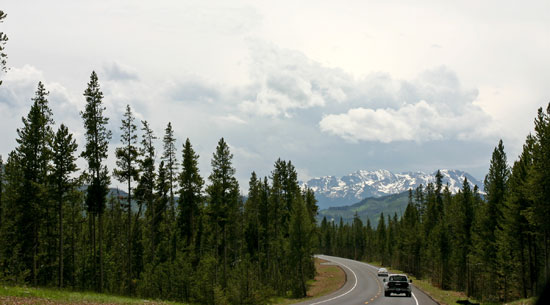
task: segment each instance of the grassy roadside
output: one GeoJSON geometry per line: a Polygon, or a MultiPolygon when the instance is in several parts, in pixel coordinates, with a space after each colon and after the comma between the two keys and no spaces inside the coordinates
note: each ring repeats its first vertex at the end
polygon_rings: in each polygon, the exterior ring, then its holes
{"type": "MultiPolygon", "coordinates": [[[[90,292],[79,292],[50,288],[13,287],[0,285],[0,304],[6,305],[33,304],[47,305],[59,304],[76,305],[84,304],[88,305],[123,304],[171,305],[185,305],[181,303],[140,299],[90,292]]],[[[327,261],[316,259],[315,263],[317,275],[314,280],[308,283],[308,288],[307,297],[302,299],[280,298],[272,300],[274,304],[282,305],[286,305],[304,301],[309,299],[326,295],[337,290],[345,284],[346,279],[344,271],[340,267],[333,265],[324,265],[327,261]]]]}
{"type": "Polygon", "coordinates": [[[137,304],[160,305],[184,305],[182,303],[148,300],[110,295],[91,292],[78,292],[49,288],[39,288],[17,287],[0,286],[0,304],[10,305],[21,304],[42,304],[46,305],[53,304],[85,304],[89,305],[104,304],[137,304]]]}
{"type": "Polygon", "coordinates": [[[272,300],[273,304],[284,305],[293,304],[329,294],[341,288],[346,283],[346,277],[344,271],[339,266],[333,265],[324,265],[327,261],[316,258],[315,260],[315,264],[317,275],[314,280],[308,283],[307,297],[299,299],[287,298],[277,298],[272,300]]]}
{"type": "MultiPolygon", "coordinates": [[[[483,305],[489,305],[495,303],[482,303],[474,299],[467,297],[465,293],[456,291],[448,290],[443,290],[438,288],[434,286],[427,280],[422,279],[418,279],[413,276],[409,276],[413,281],[414,285],[432,298],[437,302],[442,305],[455,305],[458,300],[464,300],[468,299],[474,303],[480,303],[483,305]]],[[[536,302],[536,298],[530,298],[528,299],[523,299],[508,303],[505,305],[534,305],[536,302]]],[[[404,273],[403,271],[394,269],[387,269],[392,273],[404,273]]],[[[369,264],[380,266],[380,262],[370,262],[369,264]]]]}

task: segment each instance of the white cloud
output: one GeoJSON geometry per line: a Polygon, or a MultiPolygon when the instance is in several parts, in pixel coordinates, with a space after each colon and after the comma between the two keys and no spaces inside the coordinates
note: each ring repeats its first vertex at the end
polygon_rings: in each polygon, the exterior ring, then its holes
{"type": "Polygon", "coordinates": [[[424,142],[434,140],[450,139],[471,140],[484,136],[477,131],[485,127],[488,117],[482,112],[475,108],[459,114],[442,111],[435,105],[428,104],[425,100],[414,104],[407,104],[397,110],[389,108],[380,109],[354,108],[342,114],[333,114],[323,117],[319,124],[322,131],[339,136],[351,142],[366,141],[375,141],[386,143],[397,141],[409,141],[424,142]]]}
{"type": "Polygon", "coordinates": [[[350,76],[340,70],[327,68],[318,63],[311,60],[300,52],[281,49],[271,44],[258,41],[250,41],[251,58],[250,71],[252,83],[249,89],[254,91],[249,93],[249,97],[240,103],[239,108],[242,112],[264,116],[280,116],[291,117],[294,111],[300,109],[307,109],[326,106],[327,103],[342,102],[347,98],[345,86],[351,82],[350,76]]]}
{"type": "Polygon", "coordinates": [[[421,72],[417,77],[411,80],[394,79],[390,74],[380,72],[372,73],[358,79],[343,71],[330,68],[311,60],[300,52],[281,49],[267,43],[255,41],[251,43],[252,66],[251,71],[252,83],[246,88],[246,94],[242,95],[238,108],[243,113],[253,117],[290,118],[298,115],[300,119],[318,122],[322,131],[339,136],[350,142],[367,141],[375,141],[385,143],[396,141],[413,141],[420,142],[451,139],[470,140],[490,137],[495,130],[491,117],[474,103],[479,95],[477,89],[463,88],[457,74],[447,67],[443,66],[421,72]]]}

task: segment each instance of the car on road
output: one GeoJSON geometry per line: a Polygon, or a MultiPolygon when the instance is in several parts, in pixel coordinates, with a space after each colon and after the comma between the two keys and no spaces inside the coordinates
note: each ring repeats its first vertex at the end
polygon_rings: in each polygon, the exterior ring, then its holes
{"type": "Polygon", "coordinates": [[[412,283],[405,274],[390,274],[387,279],[383,278],[384,284],[384,294],[386,297],[390,297],[392,293],[400,294],[404,293],[406,297],[411,297],[412,289],[410,283],[412,283]]]}
{"type": "Polygon", "coordinates": [[[378,276],[381,277],[387,277],[389,274],[387,269],[385,268],[379,268],[378,271],[378,276]]]}

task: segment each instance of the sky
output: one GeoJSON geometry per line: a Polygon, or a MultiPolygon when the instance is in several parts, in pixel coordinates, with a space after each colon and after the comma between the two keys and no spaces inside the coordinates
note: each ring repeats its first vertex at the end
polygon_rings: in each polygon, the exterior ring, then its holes
{"type": "MultiPolygon", "coordinates": [[[[182,145],[188,137],[198,154],[201,175],[206,178],[211,170],[210,161],[219,139],[223,136],[230,146],[237,177],[244,193],[252,170],[260,176],[269,176],[276,159],[291,160],[302,180],[329,175],[341,176],[362,169],[385,169],[396,172],[413,171],[431,172],[442,168],[464,170],[481,180],[486,175],[493,148],[502,138],[510,164],[518,157],[539,107],[546,108],[550,100],[550,1],[294,1],[205,1],[151,1],[119,0],[70,1],[4,0],[0,7],[8,16],[0,26],[0,31],[7,34],[8,73],[0,73],[0,154],[5,158],[16,146],[17,129],[28,112],[39,81],[45,83],[56,126],[64,122],[76,136],[80,149],[84,146],[84,128],[80,115],[85,103],[83,95],[92,71],[97,71],[112,135],[108,164],[111,171],[115,166],[114,148],[120,145],[120,124],[126,105],[130,105],[138,120],[147,120],[160,139],[168,122],[174,126],[180,162],[182,145]]],[[[157,144],[160,156],[161,140],[157,144]]]]}

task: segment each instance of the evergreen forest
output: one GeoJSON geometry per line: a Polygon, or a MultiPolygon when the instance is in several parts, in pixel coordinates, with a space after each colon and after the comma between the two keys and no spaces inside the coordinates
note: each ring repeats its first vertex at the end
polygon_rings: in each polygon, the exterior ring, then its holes
{"type": "Polygon", "coordinates": [[[407,207],[403,215],[380,215],[377,227],[373,227],[368,219],[366,224],[356,215],[350,223],[323,218],[318,228],[318,249],[320,253],[379,263],[384,266],[402,270],[419,278],[426,278],[436,287],[464,292],[475,299],[486,302],[505,302],[539,295],[547,284],[550,274],[550,103],[546,110],[539,109],[534,121],[534,131],[526,138],[521,155],[509,166],[502,139],[495,148],[490,159],[489,171],[484,180],[484,193],[475,186],[473,190],[465,178],[461,192],[452,195],[447,186],[442,184],[442,175],[437,171],[435,182],[409,191],[407,207]]]}
{"type": "Polygon", "coordinates": [[[168,123],[162,136],[158,136],[146,120],[137,123],[131,107],[127,106],[120,124],[120,144],[115,147],[116,168],[107,168],[107,161],[112,135],[97,74],[93,72],[83,94],[86,103],[80,114],[84,128],[85,146],[79,147],[72,132],[62,123],[55,129],[54,116],[48,102],[48,91],[42,83],[38,84],[30,109],[17,130],[17,147],[3,160],[0,155],[0,280],[3,284],[67,288],[204,304],[264,304],[274,296],[304,297],[306,293],[306,283],[315,276],[313,257],[315,244],[317,206],[313,191],[299,188],[296,170],[291,161],[277,160],[269,177],[260,177],[251,172],[248,195],[242,196],[236,177],[229,144],[221,137],[211,159],[211,173],[204,177],[198,170],[198,156],[188,138],[179,147],[172,124],[168,123]],[[109,188],[117,180],[124,192],[110,196],[109,188]],[[85,168],[77,168],[78,158],[85,160],[85,168]],[[158,140],[163,151],[155,151],[158,140]]]}

